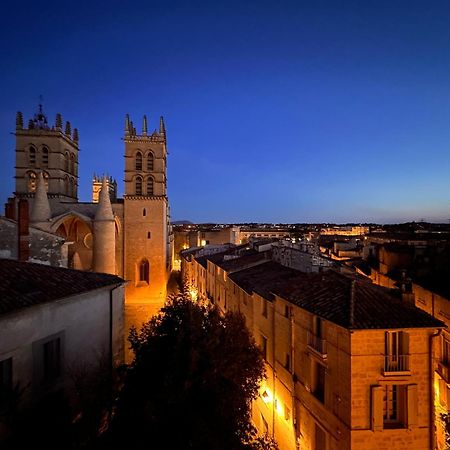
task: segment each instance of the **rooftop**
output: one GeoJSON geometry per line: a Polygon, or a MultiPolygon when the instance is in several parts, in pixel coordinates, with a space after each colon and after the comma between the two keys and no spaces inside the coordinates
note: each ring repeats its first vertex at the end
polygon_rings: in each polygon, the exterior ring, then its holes
{"type": "Polygon", "coordinates": [[[117,276],[106,274],[86,272],[75,270],[48,266],[34,263],[22,262],[6,259],[0,259],[0,315],[20,309],[54,301],[107,286],[124,283],[124,280],[117,276]]]}
{"type": "Polygon", "coordinates": [[[273,293],[322,318],[348,329],[379,329],[445,327],[443,323],[416,307],[407,305],[389,289],[374,285],[364,277],[343,275],[334,271],[328,271],[321,273],[301,273],[295,278],[279,286],[275,286],[272,290],[273,293]]]}

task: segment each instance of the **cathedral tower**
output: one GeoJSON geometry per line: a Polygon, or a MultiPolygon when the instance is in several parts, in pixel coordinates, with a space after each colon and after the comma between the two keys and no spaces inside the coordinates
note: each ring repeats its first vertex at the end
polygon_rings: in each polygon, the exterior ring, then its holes
{"type": "Polygon", "coordinates": [[[171,269],[168,254],[168,200],[166,192],[166,158],[167,154],[165,125],[162,116],[160,120],[159,131],[148,132],[146,115],[144,115],[141,134],[137,133],[133,123],[127,114],[125,124],[125,184],[124,207],[124,259],[125,263],[124,276],[129,282],[126,287],[126,302],[153,307],[160,307],[165,300],[168,275],[171,269]]]}
{"type": "Polygon", "coordinates": [[[56,198],[66,201],[77,201],[78,195],[78,132],[76,128],[72,131],[70,122],[66,122],[64,128],[61,114],[57,113],[54,125],[49,125],[47,118],[42,109],[42,105],[39,105],[38,112],[28,121],[28,125],[24,126],[22,113],[18,112],[16,116],[16,159],[15,176],[16,182],[15,195],[20,198],[34,199],[37,186],[38,173],[42,172],[47,193],[50,200],[56,198]]]}

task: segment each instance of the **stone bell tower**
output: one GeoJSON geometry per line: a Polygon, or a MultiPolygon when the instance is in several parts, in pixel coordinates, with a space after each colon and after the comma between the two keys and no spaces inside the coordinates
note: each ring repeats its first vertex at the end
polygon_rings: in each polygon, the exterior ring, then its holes
{"type": "Polygon", "coordinates": [[[167,154],[165,125],[161,116],[158,131],[148,132],[147,117],[143,118],[141,133],[137,133],[133,123],[127,114],[125,122],[125,133],[123,138],[125,145],[125,183],[124,206],[124,278],[129,281],[126,287],[126,304],[141,305],[142,312],[147,311],[155,312],[155,308],[162,306],[166,297],[166,288],[171,262],[167,255],[168,237],[168,200],[166,192],[166,160],[167,154]]]}
{"type": "Polygon", "coordinates": [[[28,120],[28,125],[24,126],[23,116],[21,112],[17,112],[15,133],[16,139],[15,196],[21,198],[28,198],[32,204],[36,192],[38,174],[42,173],[47,194],[51,203],[53,199],[76,202],[78,198],[78,132],[76,128],[72,130],[70,122],[66,121],[64,128],[61,114],[56,114],[55,124],[50,125],[40,103],[38,109],[33,119],[28,120]]]}

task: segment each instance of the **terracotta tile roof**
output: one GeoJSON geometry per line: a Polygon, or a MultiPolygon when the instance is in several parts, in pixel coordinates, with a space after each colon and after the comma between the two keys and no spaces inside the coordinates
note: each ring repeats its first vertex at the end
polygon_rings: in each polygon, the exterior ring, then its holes
{"type": "Polygon", "coordinates": [[[117,276],[106,274],[86,272],[37,264],[4,259],[0,259],[0,315],[19,309],[58,300],[63,298],[97,289],[103,287],[124,283],[124,280],[117,276]]]}
{"type": "Polygon", "coordinates": [[[258,252],[254,250],[249,249],[243,255],[236,258],[227,259],[225,255],[223,259],[216,262],[216,265],[228,272],[230,272],[242,269],[246,267],[251,266],[268,259],[267,252],[258,252]]]}
{"type": "Polygon", "coordinates": [[[269,261],[249,268],[235,272],[229,275],[229,278],[241,288],[250,294],[254,292],[269,300],[273,300],[274,296],[272,290],[291,279],[296,278],[299,274],[299,270],[291,269],[273,261],[269,261]]]}
{"type": "Polygon", "coordinates": [[[316,315],[348,329],[377,329],[442,327],[446,325],[418,308],[406,305],[388,289],[374,285],[364,277],[351,277],[331,271],[316,274],[300,273],[297,277],[280,286],[275,286],[272,292],[281,297],[316,315]],[[352,281],[354,281],[353,290],[352,295],[352,281]]]}

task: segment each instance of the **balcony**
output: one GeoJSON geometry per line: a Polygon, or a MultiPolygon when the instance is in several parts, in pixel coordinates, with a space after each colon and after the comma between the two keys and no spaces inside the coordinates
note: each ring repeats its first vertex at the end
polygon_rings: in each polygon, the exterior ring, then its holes
{"type": "Polygon", "coordinates": [[[396,354],[392,355],[384,355],[384,366],[383,375],[398,375],[403,374],[410,375],[409,361],[410,355],[401,355],[396,354]]]}
{"type": "Polygon", "coordinates": [[[321,358],[326,358],[327,356],[326,345],[326,341],[323,339],[319,337],[308,331],[307,334],[307,343],[308,347],[316,353],[320,355],[321,358]]]}

